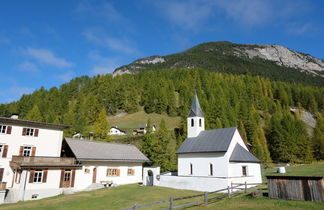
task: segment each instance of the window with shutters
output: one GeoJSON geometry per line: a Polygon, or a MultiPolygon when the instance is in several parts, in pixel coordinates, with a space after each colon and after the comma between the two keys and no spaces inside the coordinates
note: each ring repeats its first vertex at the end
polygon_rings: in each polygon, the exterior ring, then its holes
{"type": "Polygon", "coordinates": [[[28,146],[24,146],[23,149],[23,156],[27,157],[31,156],[31,153],[32,147],[28,146]]]}
{"type": "Polygon", "coordinates": [[[43,172],[44,171],[40,169],[36,169],[34,173],[34,175],[33,182],[36,183],[42,183],[43,172]]]}
{"type": "Polygon", "coordinates": [[[119,176],[119,169],[113,168],[108,168],[107,171],[107,176],[119,176]]]}
{"type": "Polygon", "coordinates": [[[131,168],[128,168],[127,174],[129,175],[127,176],[133,176],[135,172],[135,170],[131,168]]]}
{"type": "Polygon", "coordinates": [[[33,128],[26,128],[26,136],[34,136],[34,133],[35,129],[33,128]]]}

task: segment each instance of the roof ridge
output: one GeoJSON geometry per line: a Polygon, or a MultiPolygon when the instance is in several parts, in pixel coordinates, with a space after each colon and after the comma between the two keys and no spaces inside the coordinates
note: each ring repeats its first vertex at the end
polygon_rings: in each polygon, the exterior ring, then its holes
{"type": "Polygon", "coordinates": [[[66,138],[64,139],[75,140],[89,142],[96,143],[109,144],[113,144],[126,146],[130,146],[134,147],[136,146],[131,144],[127,144],[112,142],[107,142],[94,140],[86,139],[70,138],[66,138]]]}

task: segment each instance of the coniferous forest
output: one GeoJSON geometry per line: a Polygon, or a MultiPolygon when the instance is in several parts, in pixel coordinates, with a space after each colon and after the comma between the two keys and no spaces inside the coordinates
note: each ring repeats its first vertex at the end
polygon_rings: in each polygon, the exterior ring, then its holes
{"type": "Polygon", "coordinates": [[[135,113],[143,106],[146,113],[166,114],[170,116],[181,116],[182,122],[180,126],[171,131],[166,128],[165,122],[161,121],[157,132],[153,134],[149,132],[140,138],[140,149],[152,160],[152,164],[161,166],[162,171],[177,169],[175,151],[186,137],[186,119],[193,96],[196,91],[205,116],[206,129],[212,129],[226,127],[237,126],[243,139],[250,147],[252,152],[264,163],[279,162],[289,162],[298,163],[324,159],[324,87],[307,86],[299,84],[271,81],[265,78],[246,75],[221,74],[200,69],[176,69],[172,70],[162,70],[146,71],[130,75],[122,75],[114,77],[110,74],[96,76],[92,78],[85,76],[76,78],[58,88],[54,87],[48,90],[42,88],[29,95],[23,95],[19,101],[0,105],[0,115],[9,117],[13,113],[19,113],[20,118],[25,119],[66,124],[71,126],[64,134],[69,137],[77,131],[85,135],[93,131],[96,138],[107,141],[112,141],[105,134],[109,127],[106,115],[113,115],[120,112],[135,113]],[[301,119],[301,110],[309,111],[316,117],[317,121],[316,127],[310,132],[307,131],[307,126],[301,119]],[[292,107],[297,108],[297,112],[290,112],[292,107]]]}

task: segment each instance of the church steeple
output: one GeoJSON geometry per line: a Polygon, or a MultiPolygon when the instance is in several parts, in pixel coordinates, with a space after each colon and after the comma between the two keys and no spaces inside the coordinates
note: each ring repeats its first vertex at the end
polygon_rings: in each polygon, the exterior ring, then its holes
{"type": "Polygon", "coordinates": [[[204,117],[203,114],[203,113],[201,109],[200,104],[198,99],[197,94],[195,94],[194,99],[193,99],[190,111],[188,117],[204,117]]]}
{"type": "Polygon", "coordinates": [[[198,94],[195,94],[188,117],[187,118],[187,137],[189,138],[198,136],[201,131],[205,130],[205,126],[204,117],[197,95],[198,94]]]}

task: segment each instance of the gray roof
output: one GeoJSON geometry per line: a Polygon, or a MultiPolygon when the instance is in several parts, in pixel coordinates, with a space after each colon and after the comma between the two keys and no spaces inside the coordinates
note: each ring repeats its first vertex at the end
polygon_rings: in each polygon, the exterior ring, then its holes
{"type": "Polygon", "coordinates": [[[42,122],[27,120],[10,118],[4,117],[0,117],[0,123],[6,123],[4,124],[14,125],[27,126],[39,128],[46,128],[50,129],[63,130],[70,127],[70,126],[60,124],[56,124],[50,123],[42,122]]]}
{"type": "Polygon", "coordinates": [[[188,117],[204,117],[202,110],[200,106],[199,101],[197,95],[198,94],[195,94],[194,99],[193,99],[190,111],[188,117]]]}
{"type": "Polygon", "coordinates": [[[258,163],[261,161],[257,158],[251,153],[244,148],[239,144],[236,144],[235,148],[234,149],[230,158],[230,162],[247,162],[258,163]]]}
{"type": "Polygon", "coordinates": [[[103,142],[99,141],[85,140],[69,138],[65,138],[65,140],[75,156],[77,160],[86,161],[107,161],[130,162],[148,162],[150,161],[143,153],[138,150],[136,146],[127,144],[111,143],[103,142]]]}
{"type": "Polygon", "coordinates": [[[233,136],[237,128],[235,127],[229,127],[231,128],[227,128],[210,130],[201,131],[200,133],[197,137],[187,138],[180,147],[177,152],[177,154],[188,153],[194,153],[215,152],[226,152],[231,142],[233,136]]]}

